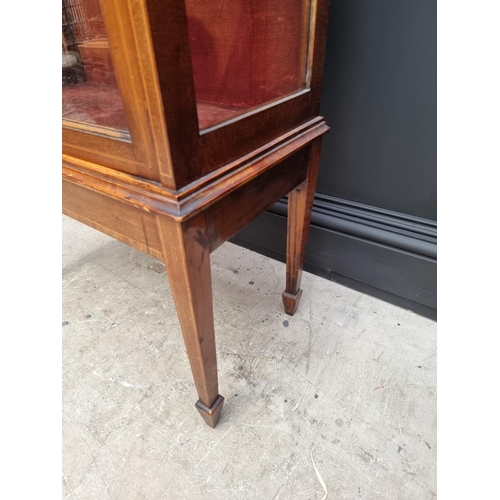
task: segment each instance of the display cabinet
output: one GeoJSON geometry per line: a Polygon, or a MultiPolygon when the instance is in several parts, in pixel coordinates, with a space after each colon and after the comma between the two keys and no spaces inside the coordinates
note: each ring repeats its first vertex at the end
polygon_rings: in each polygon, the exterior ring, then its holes
{"type": "Polygon", "coordinates": [[[300,284],[319,161],[322,135],[329,131],[319,111],[329,0],[63,0],[62,21],[63,213],[120,240],[165,262],[199,399],[195,406],[210,427],[217,425],[224,401],[218,389],[211,283],[210,253],[288,193],[288,222],[286,280],[283,302],[287,314],[294,314],[302,294],[300,284]]]}

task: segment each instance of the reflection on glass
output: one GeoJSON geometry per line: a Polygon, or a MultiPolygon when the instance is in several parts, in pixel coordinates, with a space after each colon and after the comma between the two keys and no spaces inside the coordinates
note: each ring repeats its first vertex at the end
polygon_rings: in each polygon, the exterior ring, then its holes
{"type": "Polygon", "coordinates": [[[107,127],[124,131],[128,129],[122,101],[117,86],[104,25],[99,6],[99,0],[62,0],[62,118],[90,124],[107,127]]]}
{"type": "Polygon", "coordinates": [[[189,35],[199,122],[201,130],[303,89],[306,83],[306,70],[311,0],[186,0],[189,35]]]}

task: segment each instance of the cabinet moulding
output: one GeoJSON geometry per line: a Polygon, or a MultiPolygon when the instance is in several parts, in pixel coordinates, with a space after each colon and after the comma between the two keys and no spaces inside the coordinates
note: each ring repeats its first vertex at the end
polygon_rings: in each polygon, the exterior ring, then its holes
{"type": "Polygon", "coordinates": [[[217,170],[178,190],[169,189],[157,182],[148,180],[68,156],[63,155],[63,179],[83,186],[94,191],[110,196],[115,199],[149,212],[168,215],[178,221],[184,221],[209,206],[222,197],[229,194],[284,160],[329,130],[322,117],[314,119],[247,155],[222,167],[217,170]]]}

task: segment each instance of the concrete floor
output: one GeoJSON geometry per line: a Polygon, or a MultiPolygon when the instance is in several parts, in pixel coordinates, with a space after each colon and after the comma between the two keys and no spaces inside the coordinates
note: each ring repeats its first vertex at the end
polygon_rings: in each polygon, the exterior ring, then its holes
{"type": "Polygon", "coordinates": [[[221,421],[215,430],[206,426],[193,406],[197,399],[164,264],[69,218],[63,217],[63,497],[69,499],[158,500],[231,499],[322,499],[325,493],[312,462],[311,454],[332,500],[403,499],[419,500],[436,498],[436,322],[307,273],[303,277],[304,295],[295,317],[285,315],[281,301],[285,272],[285,265],[228,243],[212,254],[212,268],[220,392],[226,399],[221,421]]]}

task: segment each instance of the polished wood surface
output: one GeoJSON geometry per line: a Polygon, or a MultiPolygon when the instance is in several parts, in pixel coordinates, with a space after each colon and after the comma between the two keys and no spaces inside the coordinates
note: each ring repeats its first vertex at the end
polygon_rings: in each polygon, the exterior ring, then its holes
{"type": "Polygon", "coordinates": [[[180,224],[167,217],[157,217],[158,231],[160,236],[164,258],[172,290],[199,399],[197,407],[208,424],[213,427],[216,425],[222,408],[222,403],[218,401],[219,410],[215,413],[203,412],[203,408],[211,409],[219,399],[218,389],[212,294],[210,263],[210,248],[206,216],[203,212],[180,224]]]}
{"type": "Polygon", "coordinates": [[[83,184],[63,180],[62,193],[62,205],[64,214],[119,240],[162,261],[164,256],[157,225],[155,215],[142,209],[118,200],[99,192],[90,190],[83,184]]]}
{"type": "Polygon", "coordinates": [[[63,125],[63,213],[118,239],[165,262],[198,395],[197,409],[208,425],[215,427],[221,416],[224,398],[218,393],[217,369],[210,268],[210,253],[234,235],[278,200],[289,193],[290,215],[288,230],[287,276],[284,297],[285,309],[290,315],[295,312],[301,294],[300,281],[320,154],[321,138],[329,129],[319,114],[319,107],[328,5],[328,0],[312,1],[305,89],[207,130],[199,131],[189,46],[187,19],[184,1],[165,2],[158,0],[111,0],[101,4],[119,91],[123,101],[130,133],[106,130],[92,125],[66,121],[63,125]]]}
{"type": "Polygon", "coordinates": [[[286,273],[286,287],[282,296],[286,314],[293,315],[296,311],[303,292],[300,288],[305,256],[305,252],[312,211],[312,207],[318,173],[321,147],[321,136],[310,145],[309,149],[307,175],[305,180],[289,193],[288,202],[286,273]]]}

